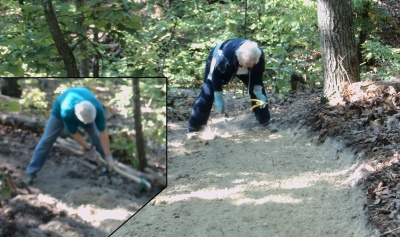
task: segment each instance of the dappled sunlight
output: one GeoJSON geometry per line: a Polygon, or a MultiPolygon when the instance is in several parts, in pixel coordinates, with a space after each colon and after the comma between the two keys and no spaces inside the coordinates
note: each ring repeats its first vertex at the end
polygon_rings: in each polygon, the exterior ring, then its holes
{"type": "Polygon", "coordinates": [[[96,86],[95,89],[95,91],[108,92],[110,91],[110,88],[103,86],[96,86]]]}
{"type": "Polygon", "coordinates": [[[362,226],[362,218],[353,218],[363,213],[358,191],[343,182],[352,175],[358,166],[354,165],[354,158],[351,153],[340,150],[341,146],[330,142],[315,146],[302,130],[282,130],[277,133],[259,130],[257,124],[243,116],[242,120],[228,121],[231,131],[225,130],[223,121],[211,124],[211,129],[217,134],[214,139],[205,141],[200,139],[182,141],[187,122],[179,122],[169,127],[169,139],[169,154],[172,158],[169,162],[169,186],[156,197],[147,213],[152,215],[151,223],[163,217],[169,220],[160,228],[168,230],[171,223],[182,223],[170,230],[195,236],[206,233],[210,236],[237,236],[242,226],[245,231],[240,232],[240,236],[245,235],[248,229],[253,233],[257,230],[256,236],[291,236],[287,233],[298,233],[308,236],[349,236],[345,230],[350,226],[362,226]],[[221,134],[231,134],[226,139],[221,134]],[[214,218],[224,221],[216,222],[214,218]],[[284,228],[287,232],[280,232],[284,228]],[[324,225],[329,225],[327,229],[324,225]]]}
{"type": "Polygon", "coordinates": [[[294,198],[287,195],[269,195],[267,196],[262,198],[256,199],[248,198],[244,198],[240,199],[233,203],[236,205],[249,204],[259,205],[267,203],[276,203],[291,204],[300,203],[304,200],[294,198]]]}
{"type": "MultiPolygon", "coordinates": [[[[103,208],[96,205],[91,204],[81,205],[74,205],[68,204],[49,195],[45,194],[38,194],[38,201],[56,206],[57,208],[66,212],[68,216],[79,216],[83,220],[88,222],[96,227],[100,227],[104,228],[103,223],[105,221],[113,220],[122,222],[134,214],[132,212],[118,206],[112,209],[103,208]]],[[[115,223],[111,228],[116,228],[119,226],[115,223]]]]}
{"type": "Polygon", "coordinates": [[[250,142],[259,142],[268,143],[274,140],[282,138],[284,135],[278,133],[270,134],[268,135],[270,136],[255,136],[257,135],[251,136],[243,136],[246,135],[241,133],[235,132],[237,133],[227,133],[228,135],[222,138],[230,138],[231,141],[238,144],[250,142]]]}
{"type": "Polygon", "coordinates": [[[182,146],[183,146],[183,141],[175,140],[177,141],[168,141],[168,147],[171,148],[171,147],[178,148],[182,146]]]}
{"type": "Polygon", "coordinates": [[[87,221],[91,222],[93,225],[97,227],[101,225],[101,222],[110,219],[116,220],[123,221],[130,217],[133,214],[123,209],[114,209],[110,210],[99,208],[93,205],[83,205],[85,206],[81,206],[76,210],[76,214],[84,220],[87,221]]]}
{"type": "MultiPolygon", "coordinates": [[[[303,197],[301,193],[301,189],[318,189],[320,185],[329,186],[332,191],[339,189],[347,189],[350,187],[343,184],[345,178],[351,174],[355,169],[357,165],[353,165],[339,170],[335,170],[316,174],[312,172],[304,172],[292,177],[283,178],[275,177],[265,173],[259,172],[243,172],[233,175],[236,177],[231,182],[235,186],[231,187],[217,188],[215,186],[204,189],[195,190],[196,187],[189,184],[181,185],[177,185],[167,188],[166,192],[162,193],[157,199],[165,203],[171,203],[183,201],[189,201],[194,198],[204,200],[227,200],[234,205],[251,204],[258,205],[268,203],[272,203],[295,204],[309,201],[312,197],[303,197]],[[252,197],[252,192],[265,192],[266,196],[259,198],[252,197]],[[281,190],[282,194],[267,195],[277,190],[281,190]],[[177,190],[186,192],[177,194],[177,190]],[[287,190],[291,190],[288,194],[287,190]]],[[[216,178],[222,178],[227,179],[231,177],[232,173],[221,173],[209,172],[207,176],[210,180],[216,178]]],[[[210,182],[204,180],[201,182],[210,182]]]]}
{"type": "MultiPolygon", "coordinates": [[[[290,195],[286,194],[274,195],[267,195],[266,197],[258,198],[254,198],[250,197],[247,193],[252,187],[247,184],[243,184],[231,188],[215,189],[217,188],[202,189],[195,191],[186,190],[190,192],[184,194],[180,194],[164,196],[163,194],[157,197],[158,203],[167,203],[171,204],[175,202],[188,201],[194,198],[204,200],[227,200],[234,205],[251,204],[258,205],[268,203],[270,202],[275,203],[287,203],[285,204],[294,203],[299,203],[303,201],[303,198],[295,198],[290,195]]],[[[275,189],[277,188],[271,185],[270,189],[275,189]]],[[[176,193],[172,189],[170,193],[176,193]]],[[[254,185],[254,182],[249,183],[254,185]]],[[[266,189],[261,190],[266,192],[266,189]]],[[[182,190],[181,188],[178,189],[182,190]]]]}
{"type": "Polygon", "coordinates": [[[180,194],[166,197],[161,194],[157,199],[160,201],[165,201],[163,202],[171,203],[179,201],[185,201],[189,200],[193,198],[197,198],[205,200],[212,200],[227,199],[225,198],[231,199],[238,195],[243,191],[242,187],[238,186],[230,189],[225,188],[223,189],[201,189],[197,191],[193,191],[189,193],[185,194],[180,194]]]}
{"type": "Polygon", "coordinates": [[[271,134],[267,137],[271,140],[278,139],[283,137],[283,135],[278,133],[273,133],[275,134],[271,134]]]}

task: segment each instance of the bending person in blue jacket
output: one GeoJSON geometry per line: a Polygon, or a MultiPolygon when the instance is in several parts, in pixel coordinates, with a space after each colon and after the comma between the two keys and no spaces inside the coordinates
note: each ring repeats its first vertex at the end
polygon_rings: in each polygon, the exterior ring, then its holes
{"type": "MultiPolygon", "coordinates": [[[[189,121],[189,139],[195,132],[201,132],[206,126],[214,102],[218,111],[221,116],[225,113],[225,106],[222,94],[222,85],[226,85],[236,76],[242,81],[247,88],[250,95],[251,99],[258,99],[267,103],[267,99],[262,78],[262,75],[265,69],[265,60],[263,50],[254,42],[240,38],[235,38],[219,44],[211,50],[207,59],[202,90],[193,107],[189,121]]],[[[268,104],[253,109],[256,119],[260,125],[272,132],[277,132],[277,130],[270,122],[270,116],[268,104]]]]}
{"type": "Polygon", "coordinates": [[[57,97],[52,109],[52,112],[46,124],[44,133],[35,149],[29,165],[26,170],[26,175],[24,179],[25,183],[31,184],[36,176],[37,172],[42,168],[57,138],[65,128],[70,135],[84,148],[90,158],[95,158],[97,150],[108,163],[109,167],[114,166],[114,161],[110,151],[110,144],[106,127],[105,113],[102,105],[91,92],[86,88],[70,88],[57,97]],[[89,146],[78,132],[78,127],[83,127],[90,137],[93,147],[89,146]]]}

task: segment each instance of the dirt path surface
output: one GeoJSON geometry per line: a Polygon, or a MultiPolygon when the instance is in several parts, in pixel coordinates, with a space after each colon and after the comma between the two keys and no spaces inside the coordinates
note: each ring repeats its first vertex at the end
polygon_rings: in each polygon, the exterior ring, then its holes
{"type": "Polygon", "coordinates": [[[138,210],[158,193],[160,189],[155,188],[149,191],[145,191],[138,185],[114,173],[103,174],[100,167],[92,170],[82,165],[79,160],[85,158],[73,154],[63,149],[55,147],[51,153],[43,168],[39,173],[33,184],[29,188],[31,193],[22,187],[21,181],[24,176],[26,167],[29,163],[31,156],[40,136],[31,132],[4,126],[0,126],[0,166],[1,170],[9,172],[19,186],[17,195],[10,199],[2,199],[0,203],[0,236],[28,237],[99,237],[108,236],[138,210]]]}
{"type": "Polygon", "coordinates": [[[366,226],[367,217],[363,209],[366,205],[365,195],[359,186],[355,185],[360,176],[358,166],[353,154],[337,143],[329,140],[318,146],[312,144],[303,130],[290,129],[281,127],[279,132],[275,134],[259,130],[252,115],[246,112],[242,112],[229,121],[229,131],[225,130],[222,121],[215,120],[210,126],[212,131],[216,132],[216,137],[206,137],[202,140],[185,140],[187,122],[169,122],[168,127],[168,187],[111,236],[116,237],[145,236],[185,236],[375,236],[376,232],[366,226]]]}

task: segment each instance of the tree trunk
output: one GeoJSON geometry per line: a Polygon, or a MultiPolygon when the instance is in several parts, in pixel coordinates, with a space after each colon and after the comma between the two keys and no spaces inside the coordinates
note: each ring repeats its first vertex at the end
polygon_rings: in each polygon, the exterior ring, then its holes
{"type": "Polygon", "coordinates": [[[75,58],[71,49],[68,45],[64,38],[60,28],[58,22],[51,0],[41,0],[41,2],[49,29],[53,40],[57,49],[63,60],[65,67],[66,72],[68,77],[79,77],[79,73],[76,62],[75,58]]]}
{"type": "MultiPolygon", "coordinates": [[[[79,60],[80,70],[80,75],[83,77],[89,77],[89,63],[90,59],[88,56],[88,52],[87,54],[88,49],[86,40],[85,40],[80,43],[79,47],[80,53],[84,56],[83,58],[79,60]]],[[[82,14],[78,16],[78,18],[77,22],[80,29],[81,37],[87,38],[87,33],[86,29],[83,24],[85,17],[83,13],[82,14]]],[[[84,0],[76,0],[76,8],[78,9],[83,6],[84,6],[85,2],[84,0]]]]}
{"type": "Polygon", "coordinates": [[[360,69],[357,54],[357,47],[353,27],[353,22],[351,4],[351,0],[318,0],[318,22],[320,30],[320,38],[322,50],[324,85],[324,96],[329,100],[331,104],[335,104],[343,100],[345,85],[360,81],[360,69]]]}
{"type": "Polygon", "coordinates": [[[145,147],[143,134],[142,127],[141,113],[140,106],[140,95],[139,80],[138,78],[134,78],[132,79],[133,89],[133,105],[134,119],[136,135],[136,144],[138,153],[139,161],[139,170],[143,172],[147,166],[147,161],[145,151],[145,147]]]}
{"type": "MultiPolygon", "coordinates": [[[[99,77],[100,65],[100,56],[96,51],[96,53],[93,58],[93,77],[99,77]]],[[[99,39],[97,30],[94,30],[94,36],[93,41],[97,43],[99,42],[99,39]]]]}
{"type": "Polygon", "coordinates": [[[18,79],[12,78],[14,79],[3,79],[3,82],[1,88],[1,94],[17,98],[21,98],[22,91],[21,88],[18,83],[18,79]]]}
{"type": "Polygon", "coordinates": [[[361,30],[359,34],[357,46],[357,51],[358,61],[360,65],[363,61],[362,54],[362,44],[364,44],[365,43],[370,32],[369,27],[369,26],[365,25],[369,23],[369,19],[370,3],[368,0],[367,2],[363,2],[362,6],[361,17],[362,24],[361,25],[361,30]]]}

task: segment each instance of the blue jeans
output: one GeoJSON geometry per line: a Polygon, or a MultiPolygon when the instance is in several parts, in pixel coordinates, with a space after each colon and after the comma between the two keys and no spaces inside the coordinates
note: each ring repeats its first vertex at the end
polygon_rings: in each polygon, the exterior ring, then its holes
{"type": "MultiPolygon", "coordinates": [[[[50,115],[46,125],[44,133],[35,149],[29,165],[26,170],[26,173],[30,174],[34,174],[38,172],[44,165],[58,136],[60,135],[64,128],[64,124],[62,120],[52,115],[50,115]]],[[[84,130],[89,134],[91,140],[91,144],[96,147],[96,149],[104,158],[104,152],[102,147],[98,130],[94,123],[91,123],[83,126],[84,130]]]]}

